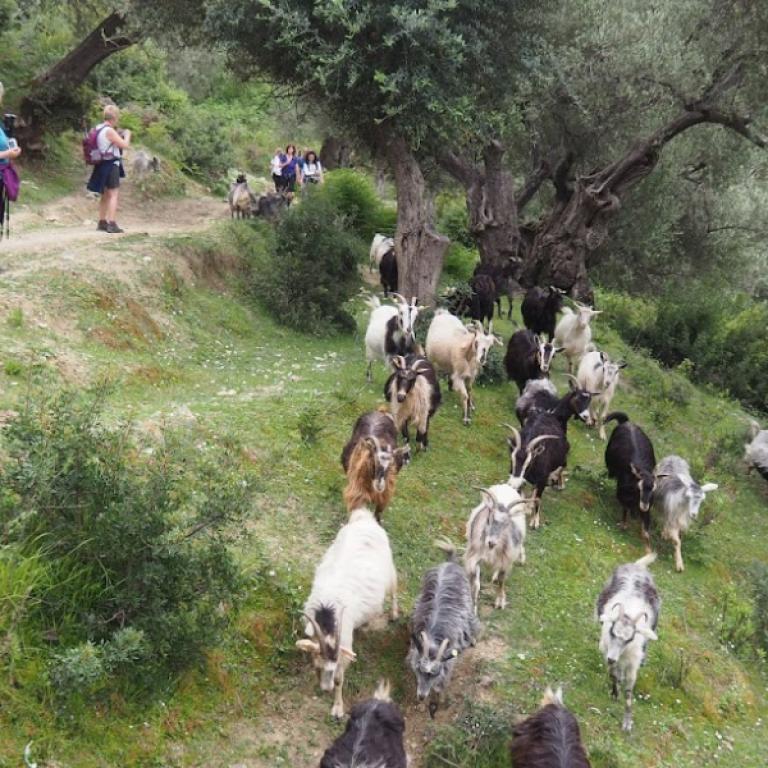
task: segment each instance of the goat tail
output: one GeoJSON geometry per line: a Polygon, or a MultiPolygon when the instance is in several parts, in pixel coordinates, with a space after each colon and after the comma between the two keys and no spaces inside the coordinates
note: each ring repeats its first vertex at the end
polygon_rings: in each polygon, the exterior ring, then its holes
{"type": "Polygon", "coordinates": [[[657,559],[657,555],[654,551],[648,554],[637,560],[634,564],[638,566],[646,568],[652,564],[657,559]]]}
{"type": "Polygon", "coordinates": [[[619,424],[623,424],[631,420],[626,413],[618,411],[614,411],[606,416],[603,423],[606,423],[612,420],[616,420],[619,424]]]}
{"type": "Polygon", "coordinates": [[[381,679],[378,683],[372,698],[386,702],[391,702],[390,692],[391,688],[389,679],[381,679]]]}
{"type": "Polygon", "coordinates": [[[446,538],[434,540],[433,544],[435,546],[446,554],[446,560],[449,562],[453,562],[456,554],[456,546],[446,538]]]}

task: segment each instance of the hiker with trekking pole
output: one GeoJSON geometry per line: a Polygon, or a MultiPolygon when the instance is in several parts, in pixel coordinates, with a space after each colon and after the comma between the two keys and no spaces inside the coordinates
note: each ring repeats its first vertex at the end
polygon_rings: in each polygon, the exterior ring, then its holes
{"type": "MultiPolygon", "coordinates": [[[[0,238],[10,235],[10,202],[17,200],[20,182],[18,175],[11,162],[21,154],[21,150],[13,136],[15,125],[16,116],[12,114],[5,114],[0,125],[0,238]]],[[[0,83],[0,106],[2,106],[4,91],[3,83],[0,83]]]]}

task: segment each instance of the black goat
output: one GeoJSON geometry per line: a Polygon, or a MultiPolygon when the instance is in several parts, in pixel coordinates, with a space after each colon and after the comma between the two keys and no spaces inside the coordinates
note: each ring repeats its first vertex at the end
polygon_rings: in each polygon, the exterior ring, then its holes
{"type": "Polygon", "coordinates": [[[515,292],[519,287],[517,279],[522,261],[516,257],[509,257],[503,265],[499,265],[481,262],[474,268],[473,276],[486,275],[494,281],[494,300],[498,309],[498,315],[502,318],[501,297],[506,296],[508,300],[508,307],[507,318],[511,320],[512,314],[513,300],[515,292]]]}
{"type": "Polygon", "coordinates": [[[606,417],[605,422],[616,420],[618,424],[613,431],[606,447],[605,460],[609,476],[617,481],[616,496],[623,509],[622,527],[626,529],[629,516],[640,516],[642,527],[641,533],[647,552],[651,552],[650,543],[651,506],[656,485],[654,470],[656,463],[653,446],[649,438],[639,426],[630,422],[628,416],[621,412],[613,412],[606,417]]]}
{"type": "Polygon", "coordinates": [[[526,420],[521,432],[510,425],[506,425],[513,434],[507,440],[510,452],[510,473],[509,484],[518,489],[522,486],[523,479],[535,487],[531,497],[537,501],[530,523],[531,528],[538,528],[540,524],[540,509],[543,493],[550,481],[556,481],[561,490],[564,486],[563,472],[566,466],[570,446],[558,419],[554,415],[545,412],[533,415],[526,420]]]}
{"type": "Polygon", "coordinates": [[[372,698],[356,704],[351,710],[349,719],[345,730],[324,753],[320,763],[320,768],[353,768],[357,766],[386,766],[386,768],[406,768],[407,762],[403,741],[405,726],[404,719],[398,707],[391,701],[389,683],[380,683],[372,698]]]}
{"type": "Polygon", "coordinates": [[[564,433],[567,433],[568,421],[572,418],[578,418],[588,426],[592,426],[593,420],[590,411],[591,400],[594,394],[579,387],[574,377],[569,378],[569,390],[562,398],[558,397],[555,387],[549,379],[533,379],[528,381],[522,394],[516,402],[516,414],[522,426],[526,419],[536,413],[548,412],[555,416],[559,421],[564,433]]]}
{"type": "Polygon", "coordinates": [[[590,763],[581,742],[579,725],[575,717],[564,705],[561,688],[554,693],[547,688],[539,710],[514,728],[510,752],[513,768],[590,768],[590,763]]]}
{"type": "Polygon", "coordinates": [[[470,299],[469,314],[471,318],[480,322],[485,328],[485,323],[486,317],[491,324],[494,316],[494,303],[496,295],[496,288],[495,283],[492,277],[486,274],[477,274],[470,279],[470,284],[472,291],[470,299]]]}
{"type": "Polygon", "coordinates": [[[401,433],[405,442],[409,442],[409,424],[412,420],[416,425],[416,440],[421,446],[422,450],[427,450],[429,422],[442,401],[439,383],[433,366],[425,357],[415,354],[404,356],[394,356],[391,361],[396,371],[388,378],[383,393],[389,404],[397,426],[401,433]]]}
{"type": "Polygon", "coordinates": [[[551,342],[542,340],[530,330],[521,330],[516,332],[510,337],[504,359],[504,364],[508,378],[515,381],[521,393],[522,393],[528,380],[533,379],[548,378],[552,358],[562,348],[555,348],[551,342]]]}
{"type": "Polygon", "coordinates": [[[396,293],[398,286],[398,269],[396,257],[394,249],[391,249],[384,254],[379,265],[380,280],[383,288],[385,297],[391,292],[396,293]]]}
{"type": "Polygon", "coordinates": [[[537,334],[546,333],[550,341],[554,340],[554,335],[558,312],[562,311],[563,303],[563,292],[553,286],[545,289],[534,285],[527,292],[520,307],[525,327],[537,334]]]}

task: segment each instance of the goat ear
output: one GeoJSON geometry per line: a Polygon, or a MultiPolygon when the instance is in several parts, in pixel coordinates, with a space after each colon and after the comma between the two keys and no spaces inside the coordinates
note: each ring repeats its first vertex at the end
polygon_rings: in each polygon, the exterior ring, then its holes
{"type": "Polygon", "coordinates": [[[659,640],[657,635],[650,626],[644,624],[636,627],[636,632],[641,635],[650,640],[659,640]]]}
{"type": "MultiPolygon", "coordinates": [[[[638,479],[642,479],[642,476],[633,462],[630,465],[631,473],[638,479]]],[[[660,475],[656,477],[663,477],[660,475]]]]}
{"type": "Polygon", "coordinates": [[[352,662],[356,661],[356,655],[351,649],[341,646],[339,649],[340,655],[352,662]]]}
{"type": "Polygon", "coordinates": [[[625,361],[619,361],[621,362],[617,363],[617,367],[620,369],[627,367],[628,363],[625,361]]]}
{"type": "Polygon", "coordinates": [[[613,604],[610,610],[609,614],[609,618],[614,621],[620,619],[624,614],[624,605],[618,602],[613,604]]]}
{"type": "Polygon", "coordinates": [[[411,636],[411,640],[419,653],[423,653],[423,645],[419,636],[417,632],[412,632],[411,636]]]}
{"type": "Polygon", "coordinates": [[[320,653],[320,645],[316,642],[312,640],[306,639],[300,639],[295,644],[296,648],[304,652],[311,653],[320,653]]]}
{"type": "Polygon", "coordinates": [[[714,483],[707,483],[702,486],[701,485],[701,490],[705,493],[711,492],[718,489],[718,484],[714,483]]]}
{"type": "Polygon", "coordinates": [[[534,335],[534,342],[538,347],[541,343],[539,336],[536,333],[536,335],[534,335]]]}
{"type": "Polygon", "coordinates": [[[553,354],[560,353],[564,351],[565,349],[564,345],[559,347],[554,347],[553,350],[553,354]]]}

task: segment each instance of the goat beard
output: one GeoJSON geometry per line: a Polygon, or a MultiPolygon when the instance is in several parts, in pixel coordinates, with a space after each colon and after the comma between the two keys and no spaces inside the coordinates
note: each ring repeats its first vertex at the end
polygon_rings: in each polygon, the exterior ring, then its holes
{"type": "Polygon", "coordinates": [[[396,482],[396,472],[393,465],[387,472],[387,480],[384,490],[380,492],[375,490],[373,483],[375,478],[375,463],[369,449],[362,443],[358,443],[351,454],[347,474],[347,484],[343,493],[343,498],[348,511],[361,507],[373,505],[379,510],[383,510],[389,503],[394,493],[396,482]]]}

